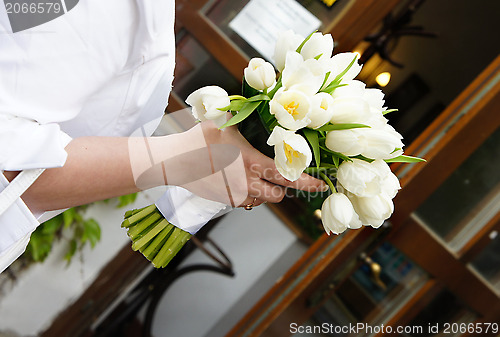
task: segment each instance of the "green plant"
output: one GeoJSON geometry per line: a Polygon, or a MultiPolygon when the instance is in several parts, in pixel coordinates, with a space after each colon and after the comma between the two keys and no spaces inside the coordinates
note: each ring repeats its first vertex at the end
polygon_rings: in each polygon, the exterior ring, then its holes
{"type": "MultiPolygon", "coordinates": [[[[65,259],[69,265],[74,255],[89,243],[92,248],[100,241],[101,235],[101,229],[99,224],[94,218],[85,218],[86,211],[89,205],[85,205],[72,208],[41,224],[32,234],[23,258],[33,262],[43,262],[51,252],[54,242],[64,240],[68,242],[68,248],[65,255],[65,259]]],[[[136,200],[137,194],[136,193],[116,198],[117,207],[120,208],[132,203],[136,200]]],[[[103,201],[109,203],[110,199],[103,201]]]]}

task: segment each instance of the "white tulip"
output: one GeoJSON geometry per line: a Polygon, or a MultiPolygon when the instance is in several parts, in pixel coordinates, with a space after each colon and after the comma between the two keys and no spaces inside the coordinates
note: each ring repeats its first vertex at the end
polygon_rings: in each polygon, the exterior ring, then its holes
{"type": "Polygon", "coordinates": [[[280,32],[277,39],[273,59],[276,67],[281,73],[285,67],[286,56],[289,51],[296,51],[297,49],[304,39],[301,35],[296,34],[291,30],[289,30],[284,32],[280,32]]]}
{"type": "Polygon", "coordinates": [[[310,98],[311,106],[311,111],[309,117],[311,121],[308,125],[308,127],[313,128],[318,128],[324,125],[332,119],[333,113],[333,97],[327,93],[321,92],[310,98]]]}
{"type": "Polygon", "coordinates": [[[381,128],[362,128],[342,130],[337,130],[331,131],[327,134],[325,144],[329,150],[341,153],[348,156],[362,155],[367,158],[374,159],[389,159],[397,157],[403,153],[402,149],[404,145],[401,140],[402,136],[393,129],[390,125],[386,124],[381,128]]]}
{"type": "Polygon", "coordinates": [[[384,221],[390,217],[394,210],[394,205],[392,200],[400,188],[399,180],[391,171],[388,165],[382,160],[376,160],[366,165],[355,159],[351,165],[344,165],[346,162],[340,165],[339,171],[337,177],[338,181],[337,190],[342,193],[345,193],[351,202],[362,223],[377,228],[382,225],[384,221]]]}
{"type": "Polygon", "coordinates": [[[360,129],[347,129],[345,130],[336,130],[328,132],[326,137],[325,144],[327,148],[335,152],[341,153],[347,156],[355,156],[359,155],[363,152],[364,148],[364,144],[359,140],[362,138],[362,134],[360,133],[360,129]]]}
{"type": "Polygon", "coordinates": [[[268,62],[260,58],[252,58],[249,63],[247,68],[244,69],[244,76],[247,83],[253,88],[260,91],[271,87],[275,84],[276,80],[276,74],[273,66],[268,62]]]}
{"type": "Polygon", "coordinates": [[[399,182],[396,183],[397,177],[391,172],[389,167],[385,161],[379,159],[369,163],[365,161],[353,158],[351,162],[346,161],[341,164],[337,173],[337,180],[345,189],[359,197],[371,197],[381,194],[382,192],[392,197],[393,197],[399,188],[399,182]]]}
{"type": "Polygon", "coordinates": [[[300,52],[304,59],[312,59],[320,56],[319,59],[329,59],[332,55],[334,45],[332,35],[328,34],[323,35],[320,31],[315,33],[313,33],[309,40],[304,44],[300,52]]]}
{"type": "Polygon", "coordinates": [[[385,110],[383,107],[385,103],[384,97],[384,93],[380,89],[370,88],[365,88],[363,97],[368,104],[369,104],[371,109],[375,111],[381,111],[385,110]]]}
{"type": "Polygon", "coordinates": [[[386,124],[381,127],[374,127],[363,129],[364,130],[358,129],[357,132],[361,134],[360,142],[364,147],[360,154],[367,158],[376,159],[390,159],[399,156],[403,153],[402,149],[404,145],[402,141],[402,137],[399,133],[395,131],[393,127],[388,124],[386,124]]]}
{"type": "Polygon", "coordinates": [[[349,201],[350,200],[354,208],[359,216],[359,218],[364,225],[369,226],[376,228],[380,227],[386,219],[388,219],[392,214],[394,210],[394,206],[393,202],[391,198],[384,194],[380,194],[372,197],[358,197],[354,195],[350,195],[349,201]]]}
{"type": "Polygon", "coordinates": [[[382,191],[385,195],[389,196],[391,199],[395,197],[398,191],[401,187],[398,179],[392,172],[389,166],[385,161],[381,160],[375,160],[370,164],[377,169],[380,178],[382,191]]]}
{"type": "Polygon", "coordinates": [[[186,99],[186,103],[192,107],[192,113],[195,118],[200,121],[213,120],[218,127],[222,126],[227,120],[226,111],[218,110],[230,105],[230,98],[225,90],[217,86],[207,86],[199,89],[190,94],[186,99]]]}
{"type": "Polygon", "coordinates": [[[301,91],[292,89],[290,90],[285,90],[281,87],[276,93],[272,100],[270,102],[270,113],[275,116],[281,126],[291,130],[298,130],[308,125],[311,121],[309,117],[311,106],[309,97],[301,91]]]}
{"type": "Polygon", "coordinates": [[[332,98],[353,97],[359,99],[363,99],[364,97],[366,85],[362,82],[358,80],[351,80],[349,81],[345,81],[341,84],[345,84],[344,85],[335,89],[332,94],[332,98]]]}
{"type": "MultiPolygon", "coordinates": [[[[340,53],[333,56],[329,61],[329,68],[331,72],[329,79],[333,80],[341,73],[346,69],[353,60],[356,55],[355,53],[348,52],[344,53],[340,53]]],[[[349,70],[345,73],[342,77],[341,83],[352,80],[361,72],[362,66],[358,62],[358,60],[356,60],[349,70]]]]}
{"type": "Polygon", "coordinates": [[[292,51],[287,53],[285,67],[282,73],[282,84],[285,89],[289,89],[293,88],[297,90],[300,90],[310,96],[315,94],[320,90],[325,78],[327,70],[324,63],[318,60],[312,59],[304,60],[301,54],[292,51]]]}
{"type": "Polygon", "coordinates": [[[349,96],[347,97],[341,97],[334,99],[332,106],[333,114],[331,120],[332,123],[354,123],[365,124],[367,120],[371,119],[371,114],[370,107],[367,102],[361,99],[354,97],[349,96]]]}
{"type": "Polygon", "coordinates": [[[347,196],[341,193],[332,193],[323,203],[321,210],[321,215],[323,226],[327,234],[330,235],[330,233],[339,234],[343,232],[348,228],[355,229],[360,228],[362,224],[351,203],[347,196]]]}
{"type": "Polygon", "coordinates": [[[276,126],[268,139],[267,144],[273,146],[274,146],[275,156],[275,164],[278,171],[284,178],[290,181],[296,181],[307,167],[310,165],[312,158],[312,153],[306,140],[301,136],[296,134],[292,131],[286,130],[278,126],[276,126]]]}

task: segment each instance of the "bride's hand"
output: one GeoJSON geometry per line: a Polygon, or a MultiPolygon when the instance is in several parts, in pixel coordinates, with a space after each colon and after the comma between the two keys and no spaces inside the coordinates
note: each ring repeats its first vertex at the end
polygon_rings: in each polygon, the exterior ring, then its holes
{"type": "Polygon", "coordinates": [[[200,143],[205,142],[209,157],[204,159],[198,158],[193,162],[193,166],[184,168],[197,177],[200,171],[210,171],[215,173],[198,180],[182,184],[182,186],[203,197],[213,200],[224,202],[233,206],[242,206],[250,204],[256,206],[264,202],[278,203],[286,196],[286,187],[312,192],[323,191],[328,188],[323,181],[303,173],[298,180],[291,182],[285,179],[278,171],[273,160],[252,147],[235,126],[219,130],[212,121],[207,121],[197,125],[185,133],[186,141],[200,143]]]}

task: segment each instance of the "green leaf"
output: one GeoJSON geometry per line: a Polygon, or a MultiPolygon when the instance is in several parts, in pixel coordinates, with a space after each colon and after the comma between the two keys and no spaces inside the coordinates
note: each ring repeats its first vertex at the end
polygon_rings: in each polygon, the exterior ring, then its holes
{"type": "Polygon", "coordinates": [[[304,128],[303,131],[304,135],[308,141],[312,148],[314,157],[316,163],[316,167],[320,167],[320,152],[318,136],[318,132],[314,130],[306,128],[304,128]]]}
{"type": "Polygon", "coordinates": [[[244,120],[245,119],[258,107],[261,102],[247,102],[243,108],[234,116],[227,122],[218,129],[220,129],[237,124],[244,120]]]}
{"type": "Polygon", "coordinates": [[[390,109],[383,111],[382,114],[385,115],[392,112],[396,112],[399,110],[397,109],[390,109]]]}
{"type": "Polygon", "coordinates": [[[338,124],[328,124],[324,126],[317,129],[315,130],[322,131],[326,131],[341,130],[359,128],[369,128],[370,126],[364,124],[348,123],[340,123],[338,124]]]}
{"type": "Polygon", "coordinates": [[[353,160],[347,156],[346,156],[342,154],[331,150],[325,147],[321,146],[320,147],[321,149],[331,154],[335,157],[336,157],[345,161],[347,161],[351,162],[353,160]]]}
{"type": "Polygon", "coordinates": [[[269,104],[265,103],[267,104],[261,104],[257,109],[261,123],[262,123],[270,134],[271,131],[272,130],[270,126],[276,121],[276,118],[270,112],[270,108],[269,104]]]}
{"type": "Polygon", "coordinates": [[[337,76],[333,81],[334,82],[340,82],[342,78],[350,69],[354,64],[358,58],[358,56],[356,53],[353,59],[347,67],[338,75],[337,76]]]}
{"type": "Polygon", "coordinates": [[[54,237],[49,235],[43,235],[40,231],[36,230],[31,236],[27,249],[27,252],[34,262],[43,262],[50,252],[52,247],[52,242],[54,237]]]}
{"type": "Polygon", "coordinates": [[[247,100],[238,99],[236,100],[231,101],[229,105],[223,108],[219,108],[218,110],[223,111],[238,111],[242,109],[245,104],[247,100]]]}
{"type": "Polygon", "coordinates": [[[325,92],[331,94],[332,94],[334,90],[340,87],[347,86],[347,84],[340,84],[335,82],[331,82],[329,86],[322,90],[321,91],[321,92],[325,92]]]}
{"type": "Polygon", "coordinates": [[[405,163],[411,163],[426,162],[426,160],[422,158],[414,157],[412,156],[403,155],[390,159],[389,159],[384,160],[388,163],[394,163],[398,162],[405,163]]]}
{"type": "Polygon", "coordinates": [[[62,213],[62,214],[64,222],[64,228],[69,228],[69,227],[74,221],[76,212],[75,208],[71,208],[62,213]]]}
{"type": "Polygon", "coordinates": [[[68,265],[70,263],[72,258],[75,254],[77,249],[77,241],[74,239],[72,239],[69,243],[69,247],[67,253],[66,253],[64,258],[67,262],[68,265]]]}
{"type": "Polygon", "coordinates": [[[42,227],[42,233],[45,235],[53,235],[61,228],[63,224],[63,220],[62,215],[59,215],[45,222],[41,225],[42,227]]]}
{"type": "Polygon", "coordinates": [[[281,73],[280,75],[277,82],[275,86],[268,94],[268,96],[272,99],[277,91],[281,88],[283,84],[281,79],[282,77],[281,73]]]}
{"type": "Polygon", "coordinates": [[[317,32],[317,30],[316,30],[312,32],[309,36],[304,39],[304,40],[299,46],[296,50],[297,53],[300,53],[303,47],[307,41],[311,38],[313,34],[317,32]]]}
{"type": "Polygon", "coordinates": [[[369,163],[370,163],[374,161],[374,159],[369,158],[365,157],[362,155],[358,155],[351,158],[358,159],[368,162],[369,163]]]}
{"type": "Polygon", "coordinates": [[[101,230],[99,224],[93,219],[89,219],[84,222],[84,231],[81,240],[84,244],[88,239],[89,243],[90,241],[91,247],[94,247],[96,243],[100,240],[101,234],[101,230]]]}
{"type": "Polygon", "coordinates": [[[250,102],[263,101],[267,101],[271,99],[268,95],[264,94],[260,94],[249,98],[248,101],[250,102]]]}
{"type": "Polygon", "coordinates": [[[116,208],[120,208],[128,205],[132,203],[136,200],[137,196],[137,193],[134,193],[130,194],[118,197],[119,203],[116,208]]]}
{"type": "Polygon", "coordinates": [[[336,156],[332,156],[333,161],[335,166],[338,168],[340,164],[339,159],[340,158],[336,156]]]}
{"type": "Polygon", "coordinates": [[[329,71],[325,74],[325,78],[320,88],[323,88],[327,82],[330,75],[331,75],[331,71],[329,71]]]}

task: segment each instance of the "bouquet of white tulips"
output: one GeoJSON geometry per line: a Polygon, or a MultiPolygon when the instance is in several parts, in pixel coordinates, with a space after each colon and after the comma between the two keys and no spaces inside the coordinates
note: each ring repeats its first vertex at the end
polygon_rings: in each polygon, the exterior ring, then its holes
{"type": "MultiPolygon", "coordinates": [[[[381,90],[366,88],[365,84],[354,79],[361,70],[356,53],[342,53],[332,56],[333,40],[331,36],[316,32],[305,38],[289,31],[280,35],[277,41],[274,59],[278,74],[273,65],[259,58],[252,59],[244,72],[242,95],[229,96],[225,90],[216,86],[203,87],[190,94],[186,101],[192,108],[193,115],[198,121],[213,120],[221,129],[241,123],[253,114],[253,120],[266,130],[268,148],[274,147],[275,164],[280,174],[289,181],[296,181],[303,172],[313,173],[321,177],[329,186],[332,193],[324,202],[321,211],[323,225],[326,232],[338,234],[346,230],[359,228],[363,225],[377,228],[390,217],[394,209],[392,200],[400,188],[399,182],[388,166],[387,162],[417,162],[423,159],[403,155],[402,136],[391,127],[384,115],[392,111],[384,107],[384,95],[381,90]],[[233,117],[227,121],[227,111],[232,113],[233,117]]],[[[139,250],[157,267],[165,267],[192,235],[167,222],[156,207],[152,205],[141,210],[129,211],[123,224],[133,242],[132,249],[139,250]]]]}
{"type": "Polygon", "coordinates": [[[296,181],[303,172],[318,174],[328,185],[332,193],[324,202],[321,210],[322,222],[326,232],[338,234],[346,230],[359,228],[363,225],[377,228],[393,214],[394,206],[392,200],[400,188],[398,179],[391,171],[387,162],[419,162],[423,159],[403,155],[402,136],[391,127],[384,115],[393,111],[384,107],[384,95],[381,90],[367,88],[363,82],[354,79],[361,71],[357,53],[341,53],[332,56],[333,42],[332,35],[316,32],[305,38],[289,31],[279,35],[276,45],[274,59],[278,74],[273,65],[259,58],[253,58],[244,70],[243,89],[242,95],[229,96],[225,90],[216,86],[203,87],[192,93],[185,101],[191,106],[194,117],[199,120],[212,120],[222,129],[242,122],[254,113],[258,115],[257,123],[261,124],[268,133],[267,146],[274,146],[274,158],[277,169],[283,177],[290,181],[296,181]],[[226,120],[227,111],[232,112],[233,118],[226,120]]]}

